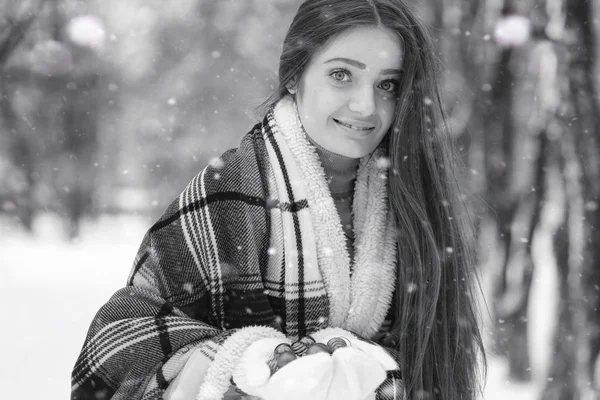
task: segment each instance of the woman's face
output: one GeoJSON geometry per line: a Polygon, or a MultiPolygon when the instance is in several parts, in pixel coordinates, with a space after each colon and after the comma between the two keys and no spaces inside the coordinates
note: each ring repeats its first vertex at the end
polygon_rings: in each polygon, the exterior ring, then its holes
{"type": "Polygon", "coordinates": [[[301,121],[307,133],[317,144],[334,153],[348,157],[359,158],[369,154],[378,146],[388,131],[394,118],[396,94],[401,72],[403,52],[399,41],[389,29],[380,27],[361,27],[349,30],[326,45],[312,57],[295,87],[289,91],[295,94],[301,121]]]}

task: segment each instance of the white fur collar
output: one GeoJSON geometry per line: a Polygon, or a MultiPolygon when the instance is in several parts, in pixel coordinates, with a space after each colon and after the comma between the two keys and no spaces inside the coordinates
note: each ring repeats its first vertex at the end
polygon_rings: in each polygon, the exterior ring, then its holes
{"type": "Polygon", "coordinates": [[[289,95],[279,101],[274,110],[275,121],[293,156],[295,162],[305,177],[305,189],[315,236],[318,263],[330,303],[329,325],[347,329],[369,339],[379,330],[389,308],[396,281],[396,230],[388,210],[387,163],[382,161],[385,155],[382,149],[378,149],[370,155],[361,159],[355,189],[353,212],[355,234],[355,269],[350,280],[350,259],[346,247],[341,222],[327,184],[324,171],[314,147],[306,138],[294,100],[289,95]]]}

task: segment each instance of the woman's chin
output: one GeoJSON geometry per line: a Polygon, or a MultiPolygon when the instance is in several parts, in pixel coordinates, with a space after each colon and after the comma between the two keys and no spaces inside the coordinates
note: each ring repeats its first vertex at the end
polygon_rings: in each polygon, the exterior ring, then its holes
{"type": "Polygon", "coordinates": [[[337,155],[349,158],[358,158],[362,157],[361,153],[351,149],[349,149],[346,147],[340,147],[338,143],[338,146],[329,146],[327,147],[323,146],[326,150],[337,155]]]}
{"type": "Polygon", "coordinates": [[[365,147],[360,147],[355,143],[349,143],[346,145],[341,145],[341,143],[336,143],[338,144],[331,149],[326,149],[332,152],[339,155],[350,158],[361,158],[371,153],[374,150],[368,149],[363,148],[365,147]]]}

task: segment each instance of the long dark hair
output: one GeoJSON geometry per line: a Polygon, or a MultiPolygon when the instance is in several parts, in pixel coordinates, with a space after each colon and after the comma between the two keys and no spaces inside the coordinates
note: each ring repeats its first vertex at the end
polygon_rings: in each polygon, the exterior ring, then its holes
{"type": "Polygon", "coordinates": [[[396,323],[392,330],[391,341],[403,357],[402,374],[409,398],[433,398],[474,400],[479,393],[478,372],[485,369],[485,357],[477,312],[475,291],[478,287],[468,224],[465,220],[466,208],[455,176],[456,158],[445,120],[437,78],[438,66],[435,50],[427,30],[402,0],[306,0],[299,8],[285,38],[279,66],[279,88],[262,106],[270,107],[288,93],[287,86],[299,78],[315,52],[345,31],[360,26],[385,26],[396,34],[404,49],[403,72],[398,90],[395,119],[386,138],[391,165],[389,184],[390,206],[398,227],[398,269],[396,323]]]}

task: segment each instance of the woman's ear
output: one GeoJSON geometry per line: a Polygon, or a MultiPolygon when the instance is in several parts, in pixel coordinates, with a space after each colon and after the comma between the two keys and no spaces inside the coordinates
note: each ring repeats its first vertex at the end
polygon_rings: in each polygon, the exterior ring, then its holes
{"type": "Polygon", "coordinates": [[[296,77],[293,77],[286,85],[286,87],[289,93],[293,95],[295,95],[297,91],[297,81],[296,77]]]}

